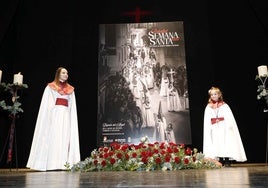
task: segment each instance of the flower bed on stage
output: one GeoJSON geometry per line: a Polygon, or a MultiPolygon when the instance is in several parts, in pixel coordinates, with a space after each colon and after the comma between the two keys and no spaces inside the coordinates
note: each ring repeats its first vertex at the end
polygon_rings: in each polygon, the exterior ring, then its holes
{"type": "Polygon", "coordinates": [[[84,160],[77,163],[72,166],[66,165],[67,169],[73,172],[80,171],[78,172],[99,171],[139,171],[170,170],[193,169],[212,169],[221,168],[222,164],[215,160],[207,158],[200,152],[198,152],[196,148],[192,149],[183,145],[179,145],[172,143],[157,143],[159,142],[152,143],[142,142],[137,145],[131,144],[127,144],[113,143],[108,146],[104,146],[94,150],[90,153],[92,154],[84,160]]]}

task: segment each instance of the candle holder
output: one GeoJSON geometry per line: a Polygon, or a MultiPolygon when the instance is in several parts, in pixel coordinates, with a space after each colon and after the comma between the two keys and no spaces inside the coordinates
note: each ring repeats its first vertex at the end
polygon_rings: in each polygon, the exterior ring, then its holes
{"type": "MultiPolygon", "coordinates": [[[[267,66],[263,65],[258,67],[258,75],[256,75],[255,80],[259,81],[260,84],[258,85],[257,94],[257,99],[260,100],[264,100],[265,104],[263,111],[264,113],[268,113],[268,90],[266,86],[266,83],[268,76],[267,66]]],[[[268,119],[266,115],[266,130],[267,128],[266,135],[266,157],[265,162],[267,166],[268,149],[268,119]]]]}
{"type": "Polygon", "coordinates": [[[0,87],[4,89],[4,91],[6,91],[10,92],[12,96],[11,100],[12,102],[10,105],[5,102],[7,101],[4,100],[0,101],[0,107],[4,110],[8,111],[9,115],[10,119],[11,117],[11,122],[10,126],[9,131],[6,142],[1,155],[0,162],[8,142],[7,160],[7,164],[10,164],[10,168],[11,166],[12,159],[13,153],[13,146],[15,145],[16,166],[17,169],[18,167],[17,155],[16,142],[16,133],[15,129],[16,119],[18,118],[18,114],[23,112],[23,109],[21,108],[21,104],[18,99],[20,98],[18,95],[18,90],[20,90],[28,88],[28,85],[26,84],[20,84],[18,85],[17,83],[13,84],[0,83],[0,87]]]}

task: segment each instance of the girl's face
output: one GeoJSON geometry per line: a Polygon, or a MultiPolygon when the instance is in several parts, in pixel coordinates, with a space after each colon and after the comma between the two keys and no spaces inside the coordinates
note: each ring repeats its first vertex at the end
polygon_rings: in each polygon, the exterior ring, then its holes
{"type": "Polygon", "coordinates": [[[214,101],[218,101],[220,97],[219,93],[215,91],[212,90],[210,94],[211,99],[214,101]]]}
{"type": "Polygon", "coordinates": [[[68,71],[66,69],[62,69],[59,76],[59,80],[63,82],[67,80],[68,78],[68,71]]]}

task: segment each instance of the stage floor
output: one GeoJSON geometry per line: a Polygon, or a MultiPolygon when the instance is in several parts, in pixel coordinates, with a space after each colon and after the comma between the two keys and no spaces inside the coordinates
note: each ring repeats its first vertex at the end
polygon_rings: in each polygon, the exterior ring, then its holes
{"type": "Polygon", "coordinates": [[[220,169],[204,169],[194,170],[194,169],[174,171],[164,171],[136,172],[125,171],[99,172],[75,173],[64,171],[55,171],[39,172],[26,169],[0,169],[0,187],[20,187],[33,188],[46,187],[65,188],[72,187],[70,188],[89,187],[102,187],[106,188],[111,187],[162,187],[166,188],[173,187],[211,187],[215,188],[220,187],[228,188],[247,187],[268,187],[268,164],[234,164],[230,167],[224,167],[220,169]]]}

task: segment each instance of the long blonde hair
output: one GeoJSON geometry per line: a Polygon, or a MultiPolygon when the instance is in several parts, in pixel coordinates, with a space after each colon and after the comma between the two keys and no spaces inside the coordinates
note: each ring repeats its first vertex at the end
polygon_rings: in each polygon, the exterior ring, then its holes
{"type": "Polygon", "coordinates": [[[219,89],[221,88],[215,87],[214,86],[212,87],[208,90],[209,100],[208,98],[208,103],[212,102],[211,95],[211,94],[214,90],[219,96],[218,102],[224,101],[223,100],[223,94],[221,90],[219,89]]]}

